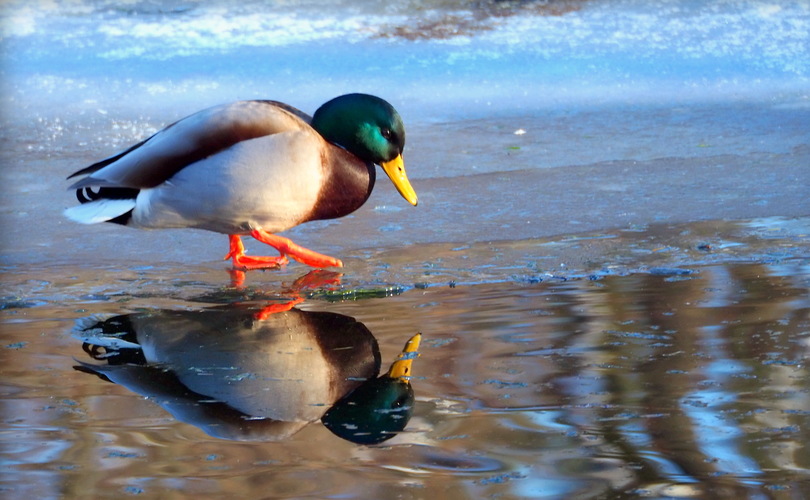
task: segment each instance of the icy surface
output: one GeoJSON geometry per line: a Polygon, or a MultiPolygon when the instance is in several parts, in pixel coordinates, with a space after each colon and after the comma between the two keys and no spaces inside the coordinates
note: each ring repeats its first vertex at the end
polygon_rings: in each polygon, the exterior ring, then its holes
{"type": "Polygon", "coordinates": [[[82,261],[87,248],[99,256],[120,254],[122,246],[146,261],[160,258],[167,237],[195,258],[212,258],[221,236],[190,232],[138,233],[115,227],[81,227],[64,220],[61,211],[75,202],[63,179],[69,173],[123,149],[187,114],[214,104],[238,99],[267,98],[282,100],[309,112],[328,99],[344,92],[365,91],[387,98],[402,112],[407,128],[406,165],[421,199],[419,208],[407,207],[382,178],[367,206],[345,220],[307,225],[290,232],[309,246],[336,252],[440,242],[467,243],[538,238],[658,223],[807,215],[810,50],[810,3],[796,2],[658,0],[645,3],[628,1],[494,2],[411,1],[394,4],[374,0],[338,3],[312,0],[308,2],[4,2],[2,6],[2,174],[6,192],[0,207],[6,263],[82,261]],[[72,242],[68,253],[61,242],[72,242]]]}

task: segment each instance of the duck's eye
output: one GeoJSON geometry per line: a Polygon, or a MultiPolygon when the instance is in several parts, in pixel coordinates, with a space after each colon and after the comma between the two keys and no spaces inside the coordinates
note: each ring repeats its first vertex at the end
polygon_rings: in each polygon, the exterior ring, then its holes
{"type": "Polygon", "coordinates": [[[387,140],[392,140],[390,139],[394,136],[393,135],[392,131],[388,128],[382,128],[381,131],[381,135],[387,140]]]}

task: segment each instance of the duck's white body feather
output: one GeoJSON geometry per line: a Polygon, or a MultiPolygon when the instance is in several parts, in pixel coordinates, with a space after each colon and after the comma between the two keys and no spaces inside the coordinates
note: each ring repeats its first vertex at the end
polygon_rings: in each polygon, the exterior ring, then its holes
{"type": "Polygon", "coordinates": [[[223,151],[185,168],[157,187],[142,190],[136,200],[131,226],[146,228],[170,228],[191,227],[229,234],[245,234],[256,228],[261,228],[269,232],[285,231],[303,221],[318,198],[323,172],[318,146],[321,139],[306,131],[294,131],[243,141],[223,151]]]}
{"type": "Polygon", "coordinates": [[[144,228],[198,228],[229,234],[245,234],[258,227],[270,232],[280,232],[301,223],[315,205],[325,177],[324,163],[327,144],[308,124],[308,117],[302,113],[266,101],[242,101],[203,110],[169,126],[135,147],[102,163],[106,164],[74,184],[71,188],[131,188],[140,190],[135,200],[97,199],[66,210],[66,215],[76,221],[91,224],[110,220],[133,210],[128,225],[144,228]]]}

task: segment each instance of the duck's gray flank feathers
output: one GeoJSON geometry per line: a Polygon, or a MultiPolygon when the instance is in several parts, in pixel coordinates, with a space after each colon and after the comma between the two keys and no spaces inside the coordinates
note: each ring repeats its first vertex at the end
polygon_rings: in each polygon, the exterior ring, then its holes
{"type": "Polygon", "coordinates": [[[171,125],[124,152],[79,171],[70,177],[87,173],[92,174],[72,184],[69,189],[79,189],[90,186],[109,187],[123,187],[139,189],[155,187],[163,183],[185,167],[230,147],[242,141],[296,129],[307,123],[304,119],[307,115],[288,106],[281,108],[271,101],[240,101],[203,110],[171,125]]]}

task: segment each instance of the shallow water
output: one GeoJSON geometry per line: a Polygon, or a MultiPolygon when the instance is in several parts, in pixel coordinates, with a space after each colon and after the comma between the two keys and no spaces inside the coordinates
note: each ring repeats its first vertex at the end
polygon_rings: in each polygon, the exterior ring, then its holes
{"type": "MultiPolygon", "coordinates": [[[[768,263],[699,265],[687,270],[655,268],[646,273],[454,286],[439,284],[352,292],[336,284],[304,292],[307,299],[292,310],[257,320],[250,311],[297,295],[291,286],[255,282],[239,289],[223,285],[225,273],[161,279],[149,270],[123,277],[83,296],[69,292],[70,285],[61,280],[19,284],[39,291],[3,305],[4,495],[10,498],[109,497],[140,494],[151,497],[171,498],[203,493],[219,497],[272,498],[344,496],[370,498],[493,498],[700,497],[801,498],[810,479],[810,423],[807,358],[810,353],[810,269],[805,260],[768,263]],[[357,343],[377,342],[384,372],[410,336],[420,330],[424,339],[413,367],[414,412],[404,431],[377,446],[357,445],[333,435],[317,419],[333,401],[319,392],[324,380],[314,375],[313,347],[290,345],[320,311],[341,315],[319,334],[338,344],[351,331],[340,325],[355,320],[369,329],[357,343]],[[101,367],[115,362],[83,346],[83,341],[98,344],[102,334],[88,329],[88,323],[127,313],[146,356],[162,357],[163,363],[133,379],[111,370],[122,386],[74,368],[85,363],[101,367]],[[246,384],[262,379],[271,392],[279,376],[256,364],[256,348],[301,358],[312,370],[285,376],[309,387],[309,395],[322,401],[298,401],[278,393],[262,400],[262,410],[246,384]],[[279,427],[267,420],[210,409],[224,404],[294,423],[279,427]],[[282,329],[283,345],[252,338],[262,324],[282,329]],[[163,378],[176,372],[187,386],[208,397],[193,399],[163,378]],[[209,382],[219,371],[229,374],[222,384],[209,382]],[[171,361],[171,352],[184,353],[184,362],[171,361]]],[[[373,355],[356,351],[365,365],[374,366],[373,355]]],[[[92,282],[92,277],[74,276],[74,282],[92,282]]]]}
{"type": "MultiPolygon", "coordinates": [[[[4,190],[0,200],[0,406],[0,496],[7,498],[256,498],[806,498],[810,487],[808,351],[810,347],[810,254],[808,104],[810,6],[804,1],[719,0],[462,2],[441,0],[322,2],[78,2],[11,1],[0,4],[0,174],[4,190]],[[192,230],[141,232],[108,225],[85,227],[64,220],[61,211],[76,202],[64,177],[143,139],[163,126],[204,107],[236,99],[281,99],[310,113],[330,97],[355,90],[382,95],[398,108],[409,130],[405,159],[421,204],[410,208],[383,178],[364,207],[346,218],[304,225],[287,232],[296,242],[344,260],[343,276],[311,274],[301,265],[241,276],[227,271],[225,237],[192,230]],[[382,376],[416,332],[423,334],[408,390],[382,376]],[[388,423],[373,428],[359,410],[388,423]]],[[[249,253],[267,251],[248,241],[249,253]]]]}

